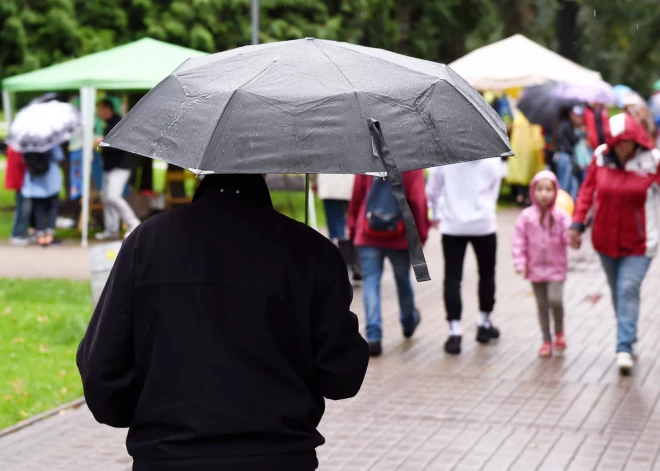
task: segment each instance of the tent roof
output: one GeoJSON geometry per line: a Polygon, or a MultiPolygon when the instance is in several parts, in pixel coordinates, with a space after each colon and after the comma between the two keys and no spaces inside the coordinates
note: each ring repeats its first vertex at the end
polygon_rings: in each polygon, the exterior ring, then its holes
{"type": "Polygon", "coordinates": [[[66,90],[74,90],[84,86],[91,86],[104,90],[149,90],[172,72],[187,59],[207,54],[203,52],[163,42],[149,38],[144,38],[134,42],[27,73],[7,78],[2,81],[3,90],[11,92],[28,92],[66,90]]]}
{"type": "Polygon", "coordinates": [[[508,88],[533,86],[550,81],[582,81],[602,78],[599,72],[588,69],[573,62],[521,35],[518,34],[475,50],[449,65],[475,88],[479,90],[503,90],[508,88]]]}

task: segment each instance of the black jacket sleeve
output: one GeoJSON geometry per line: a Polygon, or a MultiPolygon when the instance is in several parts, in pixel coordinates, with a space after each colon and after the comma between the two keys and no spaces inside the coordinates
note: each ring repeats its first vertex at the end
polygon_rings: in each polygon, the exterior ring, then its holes
{"type": "Polygon", "coordinates": [[[367,343],[360,334],[357,316],[350,311],[353,294],[345,264],[338,249],[330,246],[324,253],[319,261],[319,274],[315,294],[313,318],[316,373],[318,383],[324,397],[335,400],[356,396],[363,382],[369,361],[369,349],[367,343]]]}
{"type": "Polygon", "coordinates": [[[81,375],[85,398],[88,406],[97,421],[115,427],[129,427],[132,421],[138,397],[135,374],[133,331],[134,290],[133,265],[135,253],[135,240],[138,231],[135,232],[125,241],[119,253],[84,337],[79,346],[77,353],[77,365],[81,375]]]}

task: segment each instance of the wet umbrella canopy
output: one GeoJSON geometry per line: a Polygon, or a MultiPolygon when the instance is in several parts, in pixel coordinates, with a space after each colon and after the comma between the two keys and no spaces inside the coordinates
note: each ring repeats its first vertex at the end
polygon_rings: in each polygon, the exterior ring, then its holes
{"type": "Polygon", "coordinates": [[[146,95],[107,136],[103,145],[162,160],[198,173],[352,173],[387,172],[396,192],[398,172],[511,154],[504,124],[496,113],[473,88],[447,66],[385,51],[343,43],[308,38],[299,40],[250,46],[188,60],[146,95]]]}

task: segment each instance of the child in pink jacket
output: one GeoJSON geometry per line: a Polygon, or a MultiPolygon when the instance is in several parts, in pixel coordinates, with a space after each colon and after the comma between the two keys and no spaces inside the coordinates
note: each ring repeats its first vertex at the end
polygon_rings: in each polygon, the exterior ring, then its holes
{"type": "Polygon", "coordinates": [[[551,340],[549,311],[553,312],[555,332],[555,350],[560,351],[567,349],[563,325],[564,310],[563,305],[563,288],[568,269],[568,258],[567,251],[570,241],[568,232],[571,224],[570,215],[554,207],[558,190],[558,181],[554,173],[546,170],[538,173],[530,183],[530,194],[533,205],[522,212],[516,223],[512,243],[514,265],[517,272],[531,281],[537,302],[539,319],[543,336],[543,343],[539,351],[540,357],[550,357],[553,350],[551,340]]]}

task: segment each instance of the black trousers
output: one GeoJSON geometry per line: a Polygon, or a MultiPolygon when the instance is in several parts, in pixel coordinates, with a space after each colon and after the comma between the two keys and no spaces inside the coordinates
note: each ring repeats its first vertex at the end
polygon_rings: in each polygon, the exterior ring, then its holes
{"type": "Polygon", "coordinates": [[[448,321],[461,319],[462,310],[461,287],[464,261],[468,242],[472,245],[477,259],[479,276],[478,291],[480,311],[488,313],[492,312],[495,302],[495,274],[497,243],[496,233],[485,236],[460,236],[442,235],[442,241],[445,264],[444,297],[448,321]]]}

